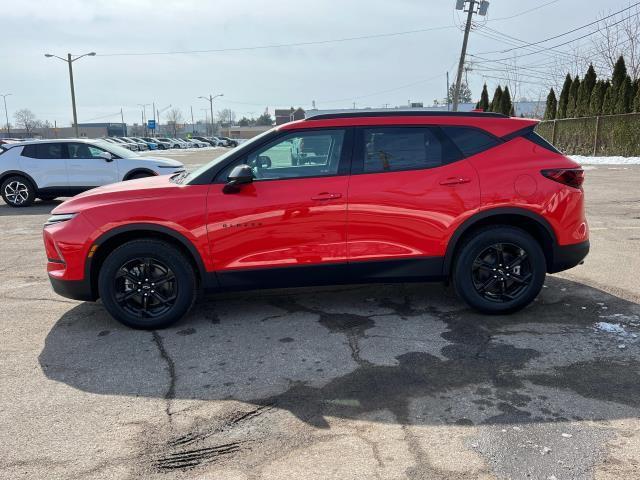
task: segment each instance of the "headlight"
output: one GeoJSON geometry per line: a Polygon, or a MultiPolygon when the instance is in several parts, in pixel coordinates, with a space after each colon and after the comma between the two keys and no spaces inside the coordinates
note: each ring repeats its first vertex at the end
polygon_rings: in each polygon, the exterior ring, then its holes
{"type": "Polygon", "coordinates": [[[51,225],[67,221],[73,218],[73,217],[77,214],[74,213],[70,214],[56,214],[49,217],[45,223],[45,227],[51,225]]]}

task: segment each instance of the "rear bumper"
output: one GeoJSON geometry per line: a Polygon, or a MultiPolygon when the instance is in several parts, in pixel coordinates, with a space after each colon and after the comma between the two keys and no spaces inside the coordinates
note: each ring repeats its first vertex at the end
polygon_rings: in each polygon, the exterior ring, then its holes
{"type": "Polygon", "coordinates": [[[56,293],[64,297],[76,300],[89,301],[93,301],[97,299],[92,293],[90,283],[85,280],[63,280],[54,278],[49,276],[50,281],[53,289],[56,293]]]}
{"type": "Polygon", "coordinates": [[[548,273],[555,273],[569,269],[581,263],[588,254],[590,247],[590,243],[587,239],[587,241],[576,244],[562,246],[556,245],[554,248],[552,265],[549,266],[548,273]]]}

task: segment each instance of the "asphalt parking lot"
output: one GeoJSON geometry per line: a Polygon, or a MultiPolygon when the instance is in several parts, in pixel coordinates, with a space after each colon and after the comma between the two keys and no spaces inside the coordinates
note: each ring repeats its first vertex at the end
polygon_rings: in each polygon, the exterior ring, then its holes
{"type": "MultiPolygon", "coordinates": [[[[219,294],[206,297],[176,327],[154,332],[131,331],[112,320],[100,304],[69,301],[52,293],[46,275],[40,228],[56,202],[38,202],[30,209],[12,209],[0,202],[0,332],[0,479],[189,478],[221,480],[295,478],[322,479],[634,479],[640,477],[640,281],[640,168],[636,166],[599,166],[587,172],[586,188],[593,249],[585,264],[562,274],[549,276],[542,294],[530,308],[512,316],[488,317],[471,312],[440,283],[314,288],[219,294]]],[[[225,151],[221,149],[164,152],[192,168],[225,151]]]]}

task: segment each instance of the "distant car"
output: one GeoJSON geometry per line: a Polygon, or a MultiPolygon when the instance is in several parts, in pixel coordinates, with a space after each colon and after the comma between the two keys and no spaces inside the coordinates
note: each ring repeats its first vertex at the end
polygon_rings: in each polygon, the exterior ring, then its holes
{"type": "Polygon", "coordinates": [[[174,140],[179,143],[180,147],[184,149],[191,148],[192,145],[190,143],[178,138],[171,138],[174,140]]]}
{"type": "Polygon", "coordinates": [[[214,136],[210,137],[206,137],[208,138],[215,143],[215,146],[226,146],[226,142],[222,140],[218,137],[214,136]]]}
{"type": "Polygon", "coordinates": [[[161,139],[157,138],[146,137],[142,137],[142,139],[146,141],[151,143],[155,143],[157,145],[157,149],[163,150],[170,149],[171,147],[171,143],[167,141],[162,141],[161,139]]]}
{"type": "Polygon", "coordinates": [[[158,145],[157,143],[153,141],[145,140],[144,138],[136,137],[128,137],[133,140],[146,144],[149,150],[156,150],[158,149],[158,145]]]}
{"type": "Polygon", "coordinates": [[[141,140],[137,140],[131,137],[119,137],[123,140],[137,145],[139,151],[144,151],[149,150],[147,143],[141,140]]]}
{"type": "Polygon", "coordinates": [[[139,148],[137,144],[132,142],[126,141],[118,137],[108,137],[107,141],[124,147],[132,151],[139,151],[139,148]]]}
{"type": "Polygon", "coordinates": [[[191,138],[194,139],[195,139],[201,142],[203,142],[207,144],[207,146],[213,146],[213,147],[217,146],[217,142],[207,137],[201,136],[195,136],[191,138]]]}
{"type": "Polygon", "coordinates": [[[202,148],[212,146],[207,142],[205,142],[195,138],[196,137],[193,137],[189,139],[184,139],[192,143],[194,147],[198,148],[202,148]]]}
{"type": "Polygon", "coordinates": [[[71,196],[96,187],[125,180],[129,180],[152,176],[170,174],[184,171],[184,164],[173,159],[142,156],[114,143],[101,140],[69,139],[67,140],[44,140],[7,144],[0,152],[0,187],[2,197],[7,204],[13,207],[25,207],[31,205],[36,198],[51,200],[60,196],[71,196]]]}
{"type": "Polygon", "coordinates": [[[175,149],[176,148],[182,148],[182,145],[174,139],[167,137],[160,137],[156,139],[164,143],[168,143],[170,146],[169,148],[175,149]]]}
{"type": "Polygon", "coordinates": [[[235,140],[228,137],[217,137],[221,140],[222,140],[227,143],[226,144],[225,146],[231,147],[235,147],[238,146],[238,142],[235,140]]]}

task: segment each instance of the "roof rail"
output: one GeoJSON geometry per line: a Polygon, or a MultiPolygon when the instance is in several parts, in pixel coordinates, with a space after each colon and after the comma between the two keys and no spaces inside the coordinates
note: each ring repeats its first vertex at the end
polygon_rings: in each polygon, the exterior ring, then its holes
{"type": "Polygon", "coordinates": [[[500,113],[488,112],[460,112],[438,111],[404,111],[400,110],[394,111],[379,111],[373,110],[371,111],[365,111],[332,113],[328,113],[308,116],[304,120],[317,120],[362,117],[393,117],[400,116],[449,117],[470,117],[493,118],[509,118],[508,116],[500,113]]]}

